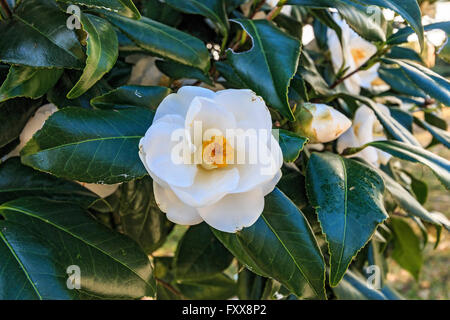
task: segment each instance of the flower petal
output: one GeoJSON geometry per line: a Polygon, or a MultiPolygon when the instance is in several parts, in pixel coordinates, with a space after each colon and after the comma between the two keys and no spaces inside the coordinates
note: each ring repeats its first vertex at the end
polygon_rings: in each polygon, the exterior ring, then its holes
{"type": "Polygon", "coordinates": [[[198,214],[196,209],[189,206],[180,201],[172,191],[168,188],[164,188],[154,181],[153,184],[154,194],[156,202],[161,211],[165,212],[167,216],[168,220],[178,224],[185,225],[194,225],[202,222],[203,220],[198,214]]]}
{"type": "Polygon", "coordinates": [[[254,224],[258,219],[262,213],[264,208],[264,196],[261,187],[248,192],[236,194],[230,194],[226,196],[218,202],[210,206],[199,208],[197,210],[201,217],[211,226],[216,229],[225,232],[234,233],[245,227],[248,227],[254,224]]]}
{"type": "Polygon", "coordinates": [[[211,170],[199,169],[195,178],[194,182],[191,186],[186,188],[172,187],[173,191],[180,200],[192,207],[199,207],[208,206],[218,201],[237,187],[239,182],[239,172],[237,168],[232,168],[230,169],[219,169],[211,170]]]}
{"type": "Polygon", "coordinates": [[[270,131],[272,127],[271,115],[263,99],[250,90],[245,90],[229,89],[217,92],[215,99],[215,101],[235,116],[238,128],[244,129],[252,129],[256,130],[263,129],[270,131]]]}
{"type": "Polygon", "coordinates": [[[164,99],[161,103],[157,109],[155,114],[154,121],[158,120],[167,115],[179,115],[184,119],[191,103],[195,97],[204,97],[212,99],[214,98],[215,94],[214,92],[208,89],[199,87],[191,86],[186,86],[180,88],[177,93],[171,94],[164,99]]]}
{"type": "Polygon", "coordinates": [[[197,172],[197,166],[194,164],[188,164],[180,157],[176,157],[175,151],[184,142],[177,141],[173,141],[172,136],[174,132],[184,133],[184,120],[179,116],[168,115],[152,124],[145,135],[140,142],[139,149],[140,157],[149,173],[159,181],[163,181],[171,185],[182,187],[187,187],[193,184],[195,176],[197,172]]]}

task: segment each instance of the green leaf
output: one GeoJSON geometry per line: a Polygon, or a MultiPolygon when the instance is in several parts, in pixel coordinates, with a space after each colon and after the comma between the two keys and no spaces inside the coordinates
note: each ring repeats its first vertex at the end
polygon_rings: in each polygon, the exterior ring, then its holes
{"type": "Polygon", "coordinates": [[[198,68],[206,73],[209,69],[210,65],[210,60],[209,53],[202,41],[188,34],[153,20],[143,17],[139,21],[107,13],[106,18],[124,33],[140,47],[155,55],[189,66],[198,68]]]}
{"type": "Polygon", "coordinates": [[[333,291],[339,300],[387,300],[384,294],[367,286],[365,279],[352,272],[348,270],[341,282],[337,286],[333,288],[333,291]]]}
{"type": "Polygon", "coordinates": [[[343,158],[337,155],[329,153],[313,153],[310,158],[307,169],[307,186],[308,196],[312,205],[316,210],[321,226],[329,247],[330,257],[330,286],[336,286],[342,278],[352,260],[371,238],[378,225],[388,217],[383,204],[384,183],[381,177],[370,167],[349,159],[343,158]]]}
{"type": "Polygon", "coordinates": [[[85,6],[89,8],[104,10],[108,12],[112,11],[119,14],[131,18],[138,19],[142,18],[139,12],[135,6],[132,0],[56,0],[62,2],[69,4],[72,4],[85,6]]]}
{"type": "Polygon", "coordinates": [[[367,5],[372,5],[379,6],[385,8],[390,9],[396,12],[406,20],[411,26],[418,36],[419,42],[422,48],[424,47],[424,30],[422,24],[422,16],[419,5],[416,0],[351,0],[352,2],[367,5]]]}
{"type": "Polygon", "coordinates": [[[381,176],[385,183],[386,188],[389,192],[397,204],[401,207],[408,213],[418,217],[425,221],[435,224],[440,225],[442,224],[433,217],[415,198],[396,181],[387,174],[382,171],[378,169],[377,171],[381,176]]]}
{"type": "Polygon", "coordinates": [[[187,280],[191,280],[202,279],[210,277],[225,270],[230,264],[233,258],[229,252],[219,241],[214,235],[206,223],[204,223],[190,227],[178,244],[174,260],[174,264],[175,278],[182,281],[187,280]]]}
{"type": "Polygon", "coordinates": [[[16,97],[25,97],[35,99],[42,97],[46,92],[56,84],[63,72],[63,69],[40,69],[23,66],[11,66],[7,77],[0,88],[0,102],[16,97]]]}
{"type": "Polygon", "coordinates": [[[334,92],[329,89],[329,85],[327,83],[318,71],[314,62],[308,54],[304,50],[300,57],[300,63],[297,71],[306,82],[310,84],[314,91],[321,95],[329,97],[333,96],[334,92]]]}
{"type": "MultiPolygon", "coordinates": [[[[47,270],[49,276],[58,275],[66,271],[69,266],[76,265],[80,267],[81,275],[81,288],[79,292],[97,297],[110,298],[139,298],[145,296],[154,296],[156,286],[151,265],[148,258],[132,240],[107,228],[95,220],[83,210],[72,204],[38,198],[23,198],[0,205],[0,214],[9,222],[26,226],[31,231],[46,242],[46,247],[51,250],[54,264],[53,270],[47,270]]],[[[35,263],[36,268],[41,263],[35,263]]],[[[46,273],[43,269],[40,273],[46,273]]]]}
{"type": "MultiPolygon", "coordinates": [[[[413,29],[409,27],[406,27],[401,29],[397,32],[393,34],[388,38],[387,43],[390,44],[395,45],[407,42],[410,35],[414,33],[413,29]]],[[[429,31],[439,29],[447,33],[448,35],[450,32],[450,24],[449,20],[444,22],[440,22],[431,24],[424,26],[424,31],[429,31]]]]}
{"type": "Polygon", "coordinates": [[[403,268],[410,272],[417,281],[418,279],[423,261],[419,238],[416,235],[413,230],[404,219],[396,218],[391,218],[390,226],[392,227],[394,234],[394,249],[392,253],[392,258],[403,268]]]}
{"type": "Polygon", "coordinates": [[[420,147],[420,144],[411,132],[407,130],[404,126],[393,117],[384,113],[377,104],[372,100],[366,97],[362,96],[357,96],[349,94],[343,93],[342,96],[347,96],[361,102],[372,109],[386,131],[396,140],[410,144],[410,145],[420,147]]]}
{"type": "Polygon", "coordinates": [[[300,42],[296,39],[286,34],[279,29],[272,23],[265,20],[254,20],[238,19],[233,21],[239,23],[252,39],[253,45],[249,51],[237,53],[231,49],[227,50],[227,59],[246,87],[251,89],[265,100],[267,104],[275,108],[290,120],[295,120],[287,98],[288,88],[290,81],[296,72],[300,53],[300,42]],[[274,48],[283,48],[283,50],[274,50],[274,48]]]}
{"type": "Polygon", "coordinates": [[[394,156],[408,161],[420,163],[428,166],[447,189],[450,189],[450,161],[438,156],[433,153],[422,148],[409,145],[396,141],[374,141],[363,147],[372,146],[388,153],[394,156]]]}
{"type": "Polygon", "coordinates": [[[420,119],[416,117],[414,117],[414,122],[415,122],[420,126],[426,130],[428,130],[434,138],[445,146],[445,147],[450,148],[450,134],[448,130],[444,130],[435,126],[432,125],[427,122],[420,119]]]}
{"type": "Polygon", "coordinates": [[[412,62],[399,60],[383,59],[385,62],[398,64],[402,70],[410,80],[414,83],[416,87],[420,88],[432,97],[443,103],[447,106],[450,106],[450,82],[438,74],[418,64],[412,62]]]}
{"type": "Polygon", "coordinates": [[[156,109],[165,97],[171,93],[171,89],[165,87],[155,86],[147,86],[129,85],[120,87],[102,95],[94,98],[90,102],[92,106],[103,109],[110,109],[114,108],[116,109],[127,108],[137,106],[156,110],[156,109]]]}
{"type": "Polygon", "coordinates": [[[183,65],[178,63],[160,60],[157,60],[155,63],[159,70],[166,75],[171,78],[176,80],[181,79],[194,79],[199,80],[209,85],[213,86],[212,82],[208,75],[205,74],[199,69],[183,65]]]}
{"type": "Polygon", "coordinates": [[[147,173],[138,155],[138,147],[139,141],[145,134],[152,121],[154,113],[148,109],[137,107],[118,110],[91,110],[68,107],[57,112],[48,119],[41,130],[37,132],[22,150],[21,154],[23,163],[41,171],[48,172],[60,177],[90,183],[102,183],[111,184],[133,180],[144,177],[147,173]]]}
{"type": "Polygon", "coordinates": [[[220,82],[227,88],[243,89],[247,86],[242,79],[240,79],[238,75],[235,70],[234,70],[230,64],[224,61],[217,61],[214,65],[219,72],[222,77],[227,81],[225,82],[220,82]]]}
{"type": "Polygon", "coordinates": [[[2,124],[2,128],[0,131],[0,147],[3,147],[17,139],[25,126],[28,120],[34,113],[38,107],[42,105],[42,100],[33,100],[22,98],[12,99],[0,104],[0,123],[2,124]]]}
{"type": "Polygon", "coordinates": [[[411,79],[407,77],[405,73],[399,68],[386,68],[382,66],[378,71],[380,78],[384,81],[395,91],[399,93],[408,95],[409,96],[425,98],[428,96],[421,88],[417,87],[411,79]]]}
{"type": "Polygon", "coordinates": [[[143,248],[146,253],[150,254],[163,244],[172,228],[173,224],[167,220],[165,214],[158,209],[153,193],[153,180],[147,176],[141,179],[122,184],[114,196],[119,197],[119,205],[116,211],[120,217],[123,232],[138,243],[143,248]]]}
{"type": "Polygon", "coordinates": [[[289,162],[294,162],[299,156],[301,151],[302,151],[308,140],[308,138],[302,137],[290,131],[282,129],[277,129],[278,135],[278,141],[282,151],[283,155],[284,161],[289,162]]]}
{"type": "Polygon", "coordinates": [[[272,281],[268,278],[262,277],[252,272],[245,268],[239,272],[238,277],[238,286],[237,290],[239,299],[242,300],[263,300],[266,286],[272,281]]]}
{"type": "Polygon", "coordinates": [[[13,17],[4,23],[0,23],[0,61],[10,64],[44,68],[69,68],[82,69],[85,56],[83,50],[74,31],[67,28],[67,15],[61,11],[54,1],[50,0],[30,0],[21,2],[15,10],[13,17]]]}
{"type": "MultiPolygon", "coordinates": [[[[325,9],[330,8],[336,8],[341,16],[343,17],[352,29],[364,38],[370,41],[378,41],[382,42],[386,41],[386,37],[378,21],[367,11],[365,7],[357,4],[350,1],[342,0],[289,0],[287,4],[306,6],[308,7],[325,9]]],[[[382,14],[380,10],[379,14],[382,14]]]]}
{"type": "Polygon", "coordinates": [[[48,174],[36,171],[29,167],[22,165],[19,158],[15,157],[8,160],[0,165],[0,196],[0,204],[17,198],[29,196],[39,196],[51,198],[57,200],[63,200],[77,203],[83,207],[87,207],[99,197],[79,184],[74,182],[56,178],[48,174]]]}
{"type": "Polygon", "coordinates": [[[214,233],[225,246],[243,263],[249,266],[251,270],[260,275],[273,278],[280,282],[295,294],[301,296],[306,285],[310,286],[318,298],[325,299],[324,283],[325,279],[325,266],[322,254],[307,220],[299,209],[279,190],[275,189],[272,193],[266,196],[263,214],[253,226],[243,229],[235,234],[231,234],[213,230],[214,233]]]}
{"type": "Polygon", "coordinates": [[[47,99],[61,109],[67,107],[75,107],[75,106],[89,109],[92,108],[90,101],[93,98],[108,92],[112,89],[105,79],[102,79],[99,81],[91,88],[85,93],[79,97],[71,100],[67,99],[67,95],[69,91],[73,88],[81,76],[83,72],[72,70],[65,70],[63,74],[57,83],[47,94],[47,99]]]}
{"type": "Polygon", "coordinates": [[[183,295],[189,299],[198,300],[224,300],[228,299],[232,297],[236,294],[236,288],[237,290],[236,282],[231,279],[227,276],[223,274],[217,274],[212,277],[204,279],[200,279],[191,281],[185,281],[175,284],[179,289],[183,295]]]}
{"type": "Polygon", "coordinates": [[[188,0],[190,1],[182,0],[166,0],[165,2],[175,8],[185,13],[192,14],[196,14],[204,16],[208,18],[217,26],[219,30],[222,35],[227,36],[228,34],[229,24],[225,7],[225,0],[188,0]]]}
{"type": "Polygon", "coordinates": [[[55,265],[54,259],[50,249],[46,242],[29,232],[25,227],[8,221],[0,220],[0,255],[2,259],[0,266],[0,300],[18,300],[71,299],[76,297],[77,290],[67,290],[66,281],[68,276],[62,268],[58,270],[55,265]]]}
{"type": "Polygon", "coordinates": [[[88,14],[81,14],[81,22],[84,30],[87,34],[87,56],[86,65],[80,79],[67,95],[67,98],[72,99],[77,98],[87,91],[89,89],[108,72],[110,71],[115,64],[118,56],[118,41],[116,33],[112,26],[105,20],[96,16],[88,14]]]}

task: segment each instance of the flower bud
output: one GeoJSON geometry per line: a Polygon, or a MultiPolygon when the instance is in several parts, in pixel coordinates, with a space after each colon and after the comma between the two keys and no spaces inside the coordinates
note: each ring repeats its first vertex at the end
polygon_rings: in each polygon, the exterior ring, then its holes
{"type": "Polygon", "coordinates": [[[296,114],[297,121],[295,122],[294,126],[297,133],[310,139],[310,143],[324,143],[332,141],[336,139],[350,127],[352,123],[345,115],[333,108],[324,104],[316,104],[306,103],[301,108],[297,109],[296,114]]]}

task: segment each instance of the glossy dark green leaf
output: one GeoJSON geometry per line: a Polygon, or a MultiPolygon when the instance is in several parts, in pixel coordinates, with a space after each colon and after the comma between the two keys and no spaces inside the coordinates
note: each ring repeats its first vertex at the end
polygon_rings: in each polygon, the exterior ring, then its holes
{"type": "Polygon", "coordinates": [[[413,230],[404,219],[396,218],[391,218],[390,226],[392,227],[394,234],[394,249],[392,253],[392,258],[403,268],[410,272],[417,281],[418,279],[423,261],[419,238],[416,235],[413,230]]]}
{"type": "MultiPolygon", "coordinates": [[[[365,7],[346,0],[289,0],[288,4],[298,5],[315,8],[320,8],[324,9],[329,8],[336,8],[341,16],[346,20],[350,27],[364,38],[370,41],[385,41],[386,37],[376,16],[372,17],[371,13],[378,14],[372,11],[367,11],[365,7]]],[[[380,10],[379,14],[382,14],[380,10]]]]}
{"type": "Polygon", "coordinates": [[[407,143],[413,146],[420,147],[421,145],[411,132],[406,129],[403,125],[390,115],[384,113],[378,105],[373,100],[363,96],[358,96],[347,94],[342,94],[342,95],[350,97],[364,104],[372,109],[384,128],[394,139],[402,142],[407,143]]]}
{"type": "Polygon", "coordinates": [[[115,109],[126,108],[137,106],[155,110],[166,96],[172,92],[169,88],[157,86],[147,86],[129,85],[120,87],[100,96],[95,97],[91,101],[91,105],[98,108],[106,109],[117,108],[115,109]]]}
{"type": "Polygon", "coordinates": [[[417,87],[406,75],[400,68],[389,68],[381,67],[378,72],[381,79],[387,83],[391,88],[392,90],[402,94],[405,94],[409,96],[425,98],[428,96],[422,89],[417,87]]]}
{"type": "Polygon", "coordinates": [[[306,193],[305,182],[305,178],[299,171],[286,168],[286,165],[282,169],[282,176],[277,186],[285,195],[301,209],[308,205],[308,201],[306,193]]]}
{"type": "Polygon", "coordinates": [[[450,134],[448,130],[444,130],[435,126],[432,125],[427,122],[420,119],[416,117],[414,117],[414,121],[420,126],[426,130],[428,130],[434,138],[445,146],[445,147],[450,148],[450,134]]]}
{"type": "Polygon", "coordinates": [[[145,176],[147,173],[138,155],[138,147],[139,141],[144,135],[152,121],[154,113],[148,109],[139,107],[116,110],[92,110],[68,107],[61,110],[52,115],[45,123],[44,127],[38,131],[22,150],[21,154],[23,163],[41,171],[48,172],[60,177],[90,183],[103,183],[112,184],[136,179],[145,176]]]}
{"type": "Polygon", "coordinates": [[[245,82],[243,81],[229,63],[228,63],[224,61],[217,61],[216,63],[215,61],[215,66],[220,75],[227,81],[224,82],[220,82],[227,88],[243,89],[247,87],[246,86],[245,82]]]}
{"type": "Polygon", "coordinates": [[[56,1],[64,2],[68,4],[72,4],[85,6],[89,8],[93,8],[107,11],[108,12],[112,11],[121,15],[132,18],[137,19],[141,17],[139,12],[135,6],[132,0],[58,0],[56,1]]]}
{"type": "Polygon", "coordinates": [[[314,91],[321,95],[326,96],[331,96],[334,94],[332,90],[329,89],[329,86],[322,76],[320,74],[316,67],[314,62],[308,54],[304,50],[300,57],[300,63],[298,67],[298,72],[305,81],[310,84],[314,91]]]}
{"type": "Polygon", "coordinates": [[[99,197],[83,187],[79,184],[74,182],[56,178],[48,174],[33,170],[32,168],[22,165],[19,158],[15,157],[8,160],[0,165],[0,204],[20,197],[33,196],[41,196],[51,198],[57,200],[63,200],[77,203],[86,208],[99,197]]]}
{"type": "Polygon", "coordinates": [[[440,225],[442,224],[433,217],[417,200],[417,199],[406,190],[396,181],[387,174],[381,170],[377,170],[378,174],[380,174],[383,179],[385,183],[386,188],[389,192],[398,205],[404,209],[407,213],[418,217],[425,221],[435,224],[440,225]]]}
{"type": "MultiPolygon", "coordinates": [[[[399,44],[407,42],[410,35],[414,33],[414,30],[410,27],[406,27],[399,30],[395,33],[390,36],[387,41],[388,44],[399,44]]],[[[429,31],[439,29],[447,33],[448,35],[450,32],[450,24],[449,20],[444,22],[440,22],[429,24],[425,26],[424,27],[424,31],[429,31]]]]}
{"type": "Polygon", "coordinates": [[[22,98],[18,98],[9,100],[0,104],[0,122],[2,125],[0,132],[0,147],[3,147],[17,139],[25,126],[28,120],[42,103],[42,100],[34,100],[22,98]]]}
{"type": "Polygon", "coordinates": [[[124,33],[140,47],[158,56],[172,60],[176,62],[201,69],[205,72],[209,70],[210,62],[209,53],[202,41],[188,34],[153,20],[143,17],[139,21],[111,14],[107,14],[107,19],[124,33]]]}
{"type": "Polygon", "coordinates": [[[182,18],[182,12],[178,11],[164,2],[157,0],[145,0],[141,5],[140,9],[143,15],[153,20],[155,20],[167,25],[176,26],[181,22],[182,18]]]}
{"type": "Polygon", "coordinates": [[[189,281],[185,281],[176,284],[177,287],[186,298],[196,300],[225,300],[230,298],[236,295],[237,286],[235,281],[234,281],[224,274],[217,274],[209,278],[189,281]]]}
{"type": "Polygon", "coordinates": [[[399,65],[402,70],[407,76],[415,85],[415,86],[424,90],[427,94],[448,106],[450,106],[450,82],[446,79],[438,74],[418,64],[407,61],[397,60],[383,59],[390,63],[395,63],[399,65]]]}
{"type": "MultiPolygon", "coordinates": [[[[75,265],[80,266],[81,276],[81,287],[80,292],[98,297],[111,298],[137,298],[145,296],[154,296],[156,286],[150,261],[135,242],[124,236],[109,229],[98,222],[80,208],[72,204],[48,200],[41,198],[24,198],[5,203],[0,206],[0,215],[4,216],[7,221],[23,225],[29,229],[38,236],[46,241],[47,247],[52,250],[52,257],[57,271],[49,272],[49,277],[64,271],[70,266],[75,265]]],[[[43,269],[40,273],[45,273],[43,269]]]]}
{"type": "Polygon", "coordinates": [[[372,236],[378,225],[388,217],[383,202],[384,183],[381,177],[370,167],[349,159],[343,158],[337,155],[329,153],[313,153],[310,158],[307,169],[307,186],[308,196],[312,205],[316,210],[321,226],[329,247],[330,255],[330,286],[336,286],[342,278],[352,260],[365,245],[372,236]]]}
{"type": "Polygon", "coordinates": [[[266,287],[269,286],[272,280],[258,275],[245,268],[238,273],[238,286],[237,290],[238,296],[240,300],[265,300],[266,287]]]}
{"type": "Polygon", "coordinates": [[[419,41],[422,48],[424,45],[424,30],[422,24],[422,16],[419,5],[416,0],[351,0],[352,2],[367,5],[374,5],[393,10],[405,19],[411,26],[418,36],[419,41]]]}
{"type": "Polygon", "coordinates": [[[450,189],[450,161],[438,156],[433,153],[422,148],[409,145],[396,141],[375,141],[366,145],[368,146],[372,146],[389,153],[394,156],[408,161],[420,163],[428,166],[447,189],[450,189]]]}
{"type": "Polygon", "coordinates": [[[214,85],[208,75],[204,74],[201,70],[174,62],[165,61],[161,60],[157,60],[155,63],[159,70],[166,75],[171,78],[176,80],[181,79],[194,79],[199,80],[210,85],[214,85]]]}
{"type": "Polygon", "coordinates": [[[62,74],[64,69],[40,69],[23,66],[11,66],[7,77],[0,88],[0,102],[16,97],[25,97],[34,99],[42,97],[48,90],[54,86],[62,74]]]}
{"type": "Polygon", "coordinates": [[[300,42],[296,39],[286,34],[279,29],[272,23],[265,20],[252,20],[238,19],[233,21],[239,23],[252,39],[252,48],[247,52],[237,53],[230,49],[227,52],[227,58],[230,64],[243,82],[251,89],[265,100],[267,104],[275,108],[290,120],[295,120],[288,102],[287,96],[289,84],[297,69],[298,61],[300,53],[300,42]],[[274,48],[283,48],[283,50],[274,50],[274,48]]]}
{"type": "Polygon", "coordinates": [[[190,227],[178,244],[174,260],[175,279],[179,280],[191,280],[207,278],[223,271],[230,265],[233,257],[214,235],[206,223],[204,223],[190,227]]]}
{"type": "Polygon", "coordinates": [[[405,59],[415,61],[419,63],[423,63],[423,60],[421,56],[414,50],[410,48],[395,46],[389,51],[389,52],[386,56],[387,58],[394,59],[405,59]]]}
{"type": "Polygon", "coordinates": [[[149,254],[161,246],[167,238],[168,233],[172,230],[173,224],[167,220],[165,214],[158,209],[153,193],[153,183],[152,179],[148,177],[126,183],[122,184],[114,196],[119,197],[119,204],[117,212],[120,217],[121,224],[124,233],[134,240],[143,248],[145,252],[149,254]]]}
{"type": "Polygon", "coordinates": [[[87,34],[87,54],[86,65],[80,79],[67,95],[69,99],[77,98],[87,91],[89,89],[108,72],[110,71],[116,62],[118,55],[118,41],[116,33],[112,26],[105,20],[96,16],[88,14],[81,14],[81,22],[84,30],[87,34]]]}
{"type": "Polygon", "coordinates": [[[263,213],[259,219],[253,226],[246,228],[234,234],[225,233],[213,230],[215,234],[228,249],[243,263],[249,266],[251,270],[260,275],[273,278],[280,282],[295,294],[301,296],[305,287],[309,285],[319,299],[325,299],[324,283],[325,277],[325,266],[322,254],[307,220],[302,213],[280,190],[276,189],[265,198],[265,207],[263,213]]]}
{"type": "Polygon", "coordinates": [[[12,18],[4,23],[0,23],[0,61],[11,64],[16,64],[34,67],[40,67],[51,68],[56,67],[63,68],[82,68],[85,57],[83,50],[74,31],[67,28],[66,22],[68,17],[52,0],[31,0],[27,1],[21,1],[16,9],[12,18]]]}
{"type": "Polygon", "coordinates": [[[112,90],[111,86],[107,83],[105,79],[102,79],[99,81],[91,88],[85,93],[79,97],[71,100],[67,99],[67,95],[69,91],[73,88],[81,76],[83,72],[76,70],[68,70],[66,69],[61,77],[57,83],[47,94],[47,99],[52,103],[59,107],[60,109],[68,106],[75,107],[75,106],[89,109],[92,108],[90,101],[93,98],[106,93],[112,90]]]}
{"type": "Polygon", "coordinates": [[[54,255],[45,240],[39,238],[33,234],[23,226],[8,221],[0,220],[0,256],[2,260],[0,267],[0,300],[32,300],[55,299],[71,299],[75,298],[77,294],[77,290],[68,290],[66,283],[68,276],[64,269],[59,267],[54,261],[54,255]]]}
{"type": "Polygon", "coordinates": [[[348,270],[341,282],[337,286],[333,288],[333,291],[339,300],[387,300],[383,293],[379,291],[369,287],[366,283],[366,279],[365,279],[348,270]]]}
{"type": "Polygon", "coordinates": [[[182,0],[167,0],[165,2],[180,11],[191,14],[198,14],[204,16],[208,18],[217,26],[219,30],[222,35],[227,36],[228,32],[229,26],[227,15],[225,8],[225,0],[192,0],[188,1],[182,0]]]}
{"type": "Polygon", "coordinates": [[[283,155],[284,161],[288,162],[292,162],[296,160],[299,156],[301,151],[302,151],[308,140],[308,138],[302,137],[290,131],[282,129],[277,129],[279,140],[278,141],[282,151],[283,155]]]}

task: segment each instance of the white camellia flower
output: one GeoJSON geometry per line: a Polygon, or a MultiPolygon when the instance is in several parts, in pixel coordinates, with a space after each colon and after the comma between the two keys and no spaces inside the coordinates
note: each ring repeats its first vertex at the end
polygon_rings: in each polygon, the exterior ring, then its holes
{"type": "MultiPolygon", "coordinates": [[[[346,67],[347,69],[346,73],[349,74],[368,61],[377,51],[376,46],[362,38],[354,31],[353,31],[345,21],[341,19],[337,13],[334,14],[334,19],[341,28],[342,32],[342,46],[337,34],[333,29],[329,28],[327,34],[327,41],[331,54],[332,62],[335,72],[337,72],[342,68],[345,60],[344,70],[346,67]]],[[[374,85],[378,85],[380,82],[378,75],[379,62],[367,70],[359,71],[344,81],[344,84],[348,91],[353,94],[360,94],[361,87],[370,88],[374,85]]]]}
{"type": "MultiPolygon", "coordinates": [[[[372,141],[387,140],[383,130],[383,127],[377,118],[373,110],[368,107],[363,105],[358,108],[355,114],[352,127],[343,134],[337,141],[337,151],[341,154],[346,148],[355,147],[360,147],[372,141]]],[[[381,164],[387,164],[392,155],[372,147],[368,147],[350,157],[360,157],[377,167],[381,164]]],[[[390,111],[385,105],[379,104],[378,105],[381,111],[387,115],[390,115],[390,111]]]]}
{"type": "Polygon", "coordinates": [[[281,177],[282,153],[278,143],[272,135],[272,121],[268,109],[263,100],[250,90],[224,90],[216,92],[204,88],[187,86],[179,89],[177,93],[167,96],[158,107],[152,124],[140,142],[139,153],[141,159],[154,182],[154,193],[157,204],[172,222],[184,225],[193,225],[204,221],[218,230],[232,233],[254,224],[262,213],[264,206],[264,196],[271,192],[281,177]],[[181,149],[183,156],[178,156],[181,149]]]}
{"type": "Polygon", "coordinates": [[[297,121],[295,125],[296,127],[296,132],[303,136],[308,137],[311,143],[324,143],[332,141],[336,139],[347,130],[349,129],[352,123],[347,117],[337,110],[324,104],[319,104],[305,103],[300,109],[296,111],[296,115],[297,121]]]}
{"type": "MultiPolygon", "coordinates": [[[[6,162],[6,159],[20,155],[20,152],[23,148],[33,136],[34,134],[42,128],[46,120],[54,113],[59,109],[53,104],[47,104],[42,106],[35,112],[34,116],[30,118],[22,131],[20,135],[20,142],[18,146],[1,160],[6,162]]],[[[90,184],[80,183],[86,188],[95,193],[101,197],[104,198],[114,193],[118,189],[119,184],[110,185],[90,184]]]]}

